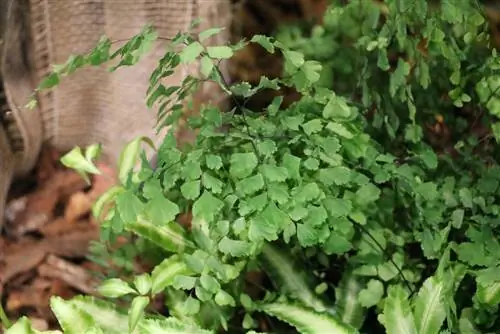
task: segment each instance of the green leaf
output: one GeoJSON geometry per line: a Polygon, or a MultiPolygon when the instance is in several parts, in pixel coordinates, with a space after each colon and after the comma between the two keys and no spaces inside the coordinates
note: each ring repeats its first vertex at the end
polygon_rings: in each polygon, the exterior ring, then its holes
{"type": "Polygon", "coordinates": [[[182,306],[182,310],[183,314],[188,315],[195,315],[199,313],[200,312],[201,304],[199,300],[189,296],[184,302],[182,306]]]}
{"type": "Polygon", "coordinates": [[[154,268],[151,274],[151,291],[152,295],[157,294],[165,290],[165,288],[172,285],[176,276],[181,275],[187,275],[191,272],[187,267],[186,263],[176,254],[175,254],[162,261],[161,263],[154,268]]]}
{"type": "Polygon", "coordinates": [[[350,139],[354,138],[354,135],[342,124],[334,122],[329,122],[326,127],[327,129],[336,134],[340,136],[345,138],[350,139]]]}
{"type": "Polygon", "coordinates": [[[144,296],[136,296],[132,301],[129,311],[129,331],[132,332],[134,331],[140,319],[143,317],[145,308],[146,308],[149,303],[149,298],[144,296]]]}
{"type": "Polygon", "coordinates": [[[352,110],[348,105],[345,99],[336,95],[332,93],[331,97],[323,110],[323,117],[327,119],[340,120],[345,119],[349,119],[352,115],[352,110]]]}
{"type": "Polygon", "coordinates": [[[221,252],[225,254],[229,254],[234,257],[242,257],[250,255],[251,250],[253,245],[245,241],[233,240],[227,237],[223,237],[219,243],[218,247],[221,252]]]}
{"type": "Polygon", "coordinates": [[[321,170],[320,172],[322,175],[323,173],[322,178],[328,180],[330,185],[332,184],[339,185],[344,185],[350,182],[352,178],[352,174],[350,169],[346,167],[342,166],[336,166],[338,167],[334,167],[321,170]]]}
{"type": "Polygon", "coordinates": [[[214,299],[218,306],[233,306],[233,308],[236,304],[234,298],[229,294],[223,290],[219,290],[216,294],[214,299]]]}
{"type": "Polygon", "coordinates": [[[417,330],[411,308],[410,307],[408,298],[409,296],[407,292],[399,285],[390,286],[388,290],[388,294],[384,304],[383,313],[379,316],[379,320],[384,326],[388,334],[415,334],[419,333],[417,330]]]}
{"type": "Polygon", "coordinates": [[[208,55],[212,58],[219,59],[227,59],[232,57],[233,55],[233,50],[228,46],[209,46],[208,48],[207,46],[207,51],[208,55]]]}
{"type": "Polygon", "coordinates": [[[318,233],[313,226],[311,226],[308,224],[304,224],[298,223],[296,227],[297,231],[297,237],[301,246],[305,247],[309,247],[314,245],[317,244],[318,240],[318,233]]]}
{"type": "Polygon", "coordinates": [[[134,283],[135,289],[140,293],[138,294],[144,295],[148,294],[151,288],[152,282],[151,277],[146,273],[139,275],[134,278],[134,283]]]}
{"type": "Polygon", "coordinates": [[[336,198],[326,198],[323,202],[324,206],[328,212],[331,217],[336,218],[346,216],[351,212],[353,207],[351,201],[346,199],[336,198]]]}
{"type": "Polygon", "coordinates": [[[213,293],[215,293],[221,289],[221,287],[218,281],[213,277],[205,273],[200,276],[200,282],[202,287],[207,291],[213,293]]]}
{"type": "Polygon", "coordinates": [[[398,89],[405,84],[407,74],[408,76],[410,72],[410,65],[406,62],[403,59],[399,58],[396,70],[390,75],[390,83],[389,90],[392,97],[396,95],[398,89]]]}
{"type": "Polygon", "coordinates": [[[473,199],[471,191],[467,188],[463,188],[459,190],[459,196],[462,203],[466,208],[472,208],[473,206],[473,199]]]}
{"type": "Polygon", "coordinates": [[[313,171],[318,169],[320,164],[318,160],[314,158],[309,158],[304,161],[304,167],[309,170],[313,171]]]}
{"type": "Polygon", "coordinates": [[[187,64],[190,63],[194,62],[199,55],[203,52],[204,48],[200,43],[195,41],[191,43],[184,47],[179,56],[180,56],[181,63],[187,64]]]}
{"type": "Polygon", "coordinates": [[[291,222],[290,218],[273,203],[269,203],[265,209],[250,220],[249,234],[248,236],[250,241],[257,242],[265,240],[271,241],[277,239],[277,233],[284,228],[291,222]]]}
{"type": "Polygon", "coordinates": [[[199,196],[200,192],[200,186],[201,182],[198,180],[196,181],[189,181],[184,183],[181,187],[181,192],[184,197],[189,200],[193,200],[197,198],[199,196]]]}
{"type": "Polygon", "coordinates": [[[192,322],[182,321],[174,317],[165,317],[161,318],[149,319],[139,322],[139,333],[172,334],[215,334],[214,330],[206,330],[199,327],[192,322]]]}
{"type": "Polygon", "coordinates": [[[221,181],[209,173],[204,173],[202,177],[202,183],[204,187],[211,190],[214,194],[218,194],[222,192],[222,189],[224,185],[221,181]]]}
{"type": "Polygon", "coordinates": [[[121,297],[128,294],[135,294],[137,293],[134,289],[129,286],[129,284],[122,280],[117,278],[113,278],[105,281],[97,288],[98,292],[102,295],[109,298],[116,298],[121,297]]]}
{"type": "Polygon", "coordinates": [[[121,183],[124,184],[126,183],[130,173],[138,162],[140,151],[142,141],[147,144],[152,148],[155,149],[155,145],[150,138],[144,136],[135,138],[126,144],[124,149],[121,153],[118,164],[118,176],[121,183]]]}
{"type": "Polygon", "coordinates": [[[294,304],[275,302],[276,303],[264,304],[258,307],[260,310],[289,324],[295,327],[300,333],[309,334],[323,334],[327,333],[332,334],[352,334],[359,333],[357,330],[326,313],[317,313],[309,309],[294,304]]]}
{"type": "Polygon", "coordinates": [[[360,304],[364,307],[369,308],[378,304],[384,294],[384,286],[379,280],[373,279],[368,282],[368,283],[365,289],[361,290],[358,297],[360,304]]]}
{"type": "Polygon", "coordinates": [[[179,206],[163,196],[157,197],[149,201],[149,202],[146,206],[147,217],[156,225],[164,225],[174,221],[176,217],[180,212],[179,206]]]}
{"type": "Polygon", "coordinates": [[[221,157],[212,154],[208,154],[205,159],[206,159],[206,164],[209,169],[216,170],[220,169],[223,165],[221,157]]]}
{"type": "Polygon", "coordinates": [[[197,278],[184,275],[179,275],[175,276],[174,281],[172,285],[175,289],[190,290],[194,288],[197,281],[197,278]]]}
{"type": "Polygon", "coordinates": [[[241,180],[236,183],[236,192],[242,196],[252,195],[253,194],[262,189],[265,185],[263,176],[260,173],[255,175],[241,180]]]}
{"type": "Polygon", "coordinates": [[[51,307],[55,314],[60,324],[65,324],[61,326],[66,333],[73,333],[77,334],[84,333],[90,333],[83,328],[79,328],[78,322],[88,317],[92,320],[94,330],[100,328],[103,332],[95,332],[101,334],[119,334],[128,332],[128,323],[127,314],[117,310],[115,304],[98,299],[94,297],[86,296],[78,296],[68,300],[64,300],[59,297],[51,297],[51,307]],[[53,306],[57,304],[58,310],[53,306]]]}
{"type": "Polygon", "coordinates": [[[63,165],[69,168],[75,169],[84,178],[87,183],[91,182],[86,174],[87,173],[95,174],[100,175],[101,173],[97,167],[93,164],[91,160],[87,159],[83,154],[81,148],[76,147],[63,156],[60,160],[63,165]]]}
{"type": "Polygon", "coordinates": [[[358,329],[362,327],[366,317],[367,310],[361,306],[358,296],[362,288],[362,282],[359,276],[355,275],[350,271],[345,271],[340,282],[335,290],[336,301],[334,306],[338,313],[339,317],[343,322],[352,326],[358,329]]]}
{"type": "Polygon", "coordinates": [[[311,182],[301,186],[293,189],[292,195],[296,203],[304,203],[312,201],[316,199],[320,196],[321,192],[321,191],[317,184],[313,182],[311,182]]]}
{"type": "Polygon", "coordinates": [[[95,323],[91,315],[76,307],[69,301],[66,301],[62,298],[57,296],[53,296],[50,301],[51,310],[55,315],[64,332],[70,334],[76,334],[85,333],[95,327],[95,323]]]}
{"type": "Polygon", "coordinates": [[[208,79],[212,73],[215,67],[211,58],[205,56],[201,58],[200,63],[200,70],[203,76],[207,77],[208,79]]]}
{"type": "Polygon", "coordinates": [[[323,247],[326,254],[330,255],[334,254],[337,255],[341,255],[347,252],[352,249],[352,245],[350,241],[344,236],[334,232],[330,234],[323,247]]]}
{"type": "Polygon", "coordinates": [[[417,332],[424,334],[439,333],[440,330],[447,316],[447,309],[445,295],[445,285],[435,277],[429,277],[423,284],[414,302],[414,312],[416,323],[417,332]]]}
{"type": "Polygon", "coordinates": [[[372,183],[368,183],[359,188],[356,193],[356,202],[362,205],[366,205],[370,203],[374,202],[379,199],[381,193],[380,189],[373,184],[372,183]]]}
{"type": "Polygon", "coordinates": [[[476,293],[477,298],[480,303],[494,307],[500,305],[500,281],[487,284],[483,283],[478,283],[478,287],[476,293]]]}
{"type": "Polygon", "coordinates": [[[204,191],[202,195],[194,202],[192,209],[192,213],[194,218],[202,219],[208,222],[214,221],[215,217],[220,211],[224,206],[224,202],[211,194],[210,192],[204,191]]]}
{"type": "Polygon", "coordinates": [[[314,133],[320,132],[323,128],[323,123],[321,119],[314,119],[312,120],[307,122],[301,125],[307,135],[310,135],[314,133]]]}
{"type": "Polygon", "coordinates": [[[38,90],[42,90],[51,88],[59,84],[60,82],[60,78],[58,73],[57,73],[54,72],[50,74],[45,78],[43,80],[38,86],[38,90]]]}
{"type": "Polygon", "coordinates": [[[117,208],[121,218],[125,223],[135,221],[140,213],[141,214],[144,208],[144,205],[135,194],[130,191],[124,191],[117,195],[116,202],[117,208]]]}
{"type": "Polygon", "coordinates": [[[299,52],[295,51],[287,50],[283,50],[283,55],[287,61],[297,68],[301,67],[304,63],[305,62],[303,54],[299,52]]]}
{"type": "Polygon", "coordinates": [[[286,153],[283,157],[282,163],[284,167],[288,170],[289,177],[290,177],[296,180],[300,180],[301,178],[300,171],[300,167],[301,159],[293,155],[286,153]]]}
{"type": "Polygon", "coordinates": [[[273,182],[281,182],[286,181],[289,175],[288,172],[287,168],[268,164],[264,164],[259,167],[260,171],[268,181],[273,182]]]}
{"type": "Polygon", "coordinates": [[[451,222],[453,227],[457,229],[459,229],[462,225],[464,217],[464,210],[462,209],[457,209],[455,210],[454,210],[451,216],[451,222]]]}
{"type": "Polygon", "coordinates": [[[149,220],[142,216],[138,216],[136,220],[129,222],[125,225],[125,229],[151,241],[160,247],[168,251],[173,252],[182,253],[186,248],[191,249],[195,246],[186,236],[185,230],[176,222],[171,222],[167,224],[159,225],[154,224],[149,220]]]}
{"type": "Polygon", "coordinates": [[[291,256],[289,249],[282,249],[270,243],[265,243],[262,249],[262,258],[264,265],[264,269],[271,279],[274,285],[279,288],[282,292],[299,301],[306,306],[311,308],[318,312],[333,312],[328,307],[314,291],[310,287],[309,283],[313,280],[312,276],[298,266],[291,256]]]}
{"type": "Polygon", "coordinates": [[[224,28],[210,28],[199,33],[198,37],[200,42],[205,40],[213,36],[218,34],[224,30],[224,28]]]}
{"type": "Polygon", "coordinates": [[[288,202],[290,198],[288,186],[284,183],[269,183],[267,186],[267,192],[269,196],[270,199],[280,204],[284,204],[288,202]]]}
{"type": "Polygon", "coordinates": [[[272,38],[264,35],[254,35],[251,40],[251,42],[257,43],[267,50],[267,52],[271,53],[271,54],[275,52],[274,43],[273,45],[272,38]]]}
{"type": "Polygon", "coordinates": [[[247,177],[251,174],[258,164],[258,160],[257,156],[253,153],[234,153],[231,157],[230,163],[230,167],[229,171],[232,176],[239,179],[247,177]]]}

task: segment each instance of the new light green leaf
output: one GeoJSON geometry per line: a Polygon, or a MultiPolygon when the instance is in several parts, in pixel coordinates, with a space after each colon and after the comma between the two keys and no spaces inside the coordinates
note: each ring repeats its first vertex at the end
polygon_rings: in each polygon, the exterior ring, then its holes
{"type": "Polygon", "coordinates": [[[90,180],[86,173],[100,175],[98,174],[102,174],[92,161],[91,159],[87,159],[82,152],[81,147],[75,147],[69,152],[64,155],[60,160],[63,165],[69,168],[75,169],[85,180],[89,184],[90,180]]]}
{"type": "Polygon", "coordinates": [[[416,326],[419,334],[425,334],[438,333],[442,326],[447,315],[446,304],[444,297],[444,284],[435,277],[429,277],[424,283],[419,292],[418,295],[414,301],[414,311],[416,326]]]}
{"type": "Polygon", "coordinates": [[[129,174],[137,163],[139,157],[141,145],[143,142],[149,145],[153,149],[155,149],[155,145],[150,138],[143,136],[136,138],[125,145],[125,147],[121,153],[118,164],[118,176],[121,183],[125,184],[128,178],[129,174]]]}
{"type": "Polygon", "coordinates": [[[383,324],[388,334],[418,334],[418,333],[413,314],[408,300],[409,294],[399,285],[389,287],[388,295],[385,300],[383,312],[379,317],[379,321],[383,324]]]}

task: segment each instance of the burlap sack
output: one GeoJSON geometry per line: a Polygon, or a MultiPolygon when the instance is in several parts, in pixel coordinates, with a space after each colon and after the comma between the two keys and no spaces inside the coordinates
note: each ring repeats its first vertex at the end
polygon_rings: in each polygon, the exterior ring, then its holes
{"type": "MultiPolygon", "coordinates": [[[[153,24],[161,37],[172,37],[179,31],[186,31],[195,18],[202,18],[201,30],[210,27],[230,27],[230,0],[9,0],[0,0],[0,9],[7,13],[0,27],[3,36],[1,73],[9,110],[0,110],[0,184],[0,230],[2,223],[6,192],[14,176],[21,176],[34,167],[42,144],[45,140],[60,150],[68,150],[77,145],[82,146],[94,143],[103,143],[104,154],[111,162],[116,161],[125,142],[139,135],[151,136],[158,142],[162,137],[155,135],[154,127],[156,110],[146,110],[145,97],[150,74],[157,65],[157,61],[165,52],[165,42],[159,41],[148,55],[141,60],[139,64],[109,74],[106,69],[108,65],[98,68],[85,68],[64,79],[54,90],[38,95],[39,107],[35,110],[28,110],[24,107],[35,87],[50,70],[52,65],[64,63],[70,55],[89,52],[104,34],[112,40],[126,40],[136,34],[148,23],[153,24]]],[[[189,73],[197,73],[198,65],[181,69],[164,84],[176,85],[189,73]]],[[[224,44],[228,38],[228,28],[225,34],[219,35],[209,43],[224,44]]],[[[201,92],[202,98],[216,96],[209,86],[201,92]]]]}

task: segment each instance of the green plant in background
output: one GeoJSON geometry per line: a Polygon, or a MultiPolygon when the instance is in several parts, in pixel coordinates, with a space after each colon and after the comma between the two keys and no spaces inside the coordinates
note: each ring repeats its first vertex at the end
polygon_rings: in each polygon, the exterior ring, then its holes
{"type": "MultiPolygon", "coordinates": [[[[141,150],[142,144],[154,146],[148,138],[138,138],[126,145],[119,162],[119,184],[100,198],[93,213],[102,219],[102,242],[107,242],[119,235],[130,234],[157,251],[158,262],[150,273],[106,280],[98,291],[102,296],[130,301],[124,311],[111,302],[83,296],[66,302],[54,296],[51,305],[65,333],[214,333],[219,331],[257,333],[265,313],[269,332],[286,332],[291,326],[301,333],[470,333],[497,332],[500,297],[498,223],[500,170],[494,157],[495,147],[477,153],[479,140],[466,136],[459,111],[482,109],[495,135],[497,65],[496,54],[488,48],[483,19],[473,1],[443,1],[440,8],[431,8],[422,0],[408,2],[387,0],[381,16],[381,8],[370,1],[353,1],[344,6],[332,5],[326,13],[323,25],[315,27],[310,35],[289,27],[275,38],[260,36],[234,45],[205,47],[202,42],[221,30],[214,28],[198,34],[179,33],[151,76],[147,106],[159,105],[158,127],[174,126],[183,111],[180,103],[203,80],[215,81],[235,103],[230,113],[208,105],[189,124],[199,132],[195,145],[180,149],[170,131],[157,149],[158,167],[153,170],[141,150]],[[280,52],[285,59],[282,79],[262,78],[256,87],[246,83],[226,84],[216,64],[228,59],[248,42],[257,43],[271,53],[280,52]],[[424,140],[425,122],[438,111],[462,136],[454,157],[439,153],[424,140]],[[249,110],[239,102],[265,89],[278,89],[284,86],[296,88],[303,96],[288,108],[281,107],[282,98],[275,98],[264,111],[249,110]],[[165,87],[159,82],[178,66],[197,60],[201,63],[202,78],[187,77],[179,86],[165,87]],[[154,295],[165,295],[168,316],[154,314],[147,309],[154,295]],[[255,271],[265,273],[270,282],[257,283],[257,293],[246,278],[255,271]],[[175,222],[178,215],[190,211],[194,217],[189,229],[175,222]]],[[[111,55],[111,40],[103,39],[89,55],[73,57],[41,84],[44,89],[56,85],[61,77],[85,65],[98,65],[118,57],[120,66],[133,66],[158,36],[148,27],[111,55]]],[[[65,164],[85,173],[96,173],[92,163],[99,151],[93,146],[83,153],[78,147],[64,158],[65,164]]],[[[7,333],[36,333],[24,317],[9,329],[7,333]]]]}

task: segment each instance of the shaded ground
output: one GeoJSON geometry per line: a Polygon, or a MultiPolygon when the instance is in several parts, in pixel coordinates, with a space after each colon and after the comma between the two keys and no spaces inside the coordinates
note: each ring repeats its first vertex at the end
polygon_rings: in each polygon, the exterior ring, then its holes
{"type": "MultiPolygon", "coordinates": [[[[81,293],[93,294],[97,282],[91,272],[100,268],[85,258],[90,241],[98,238],[98,226],[90,214],[92,204],[113,182],[113,178],[107,175],[95,177],[90,186],[75,172],[64,167],[58,162],[59,154],[52,149],[44,149],[37,168],[31,176],[13,185],[6,210],[6,224],[4,233],[0,238],[0,290],[3,304],[10,319],[14,320],[23,315],[29,316],[38,329],[43,330],[57,326],[49,307],[49,300],[52,295],[58,295],[67,298],[81,293]]],[[[104,166],[100,167],[111,175],[112,170],[104,166]]]]}

